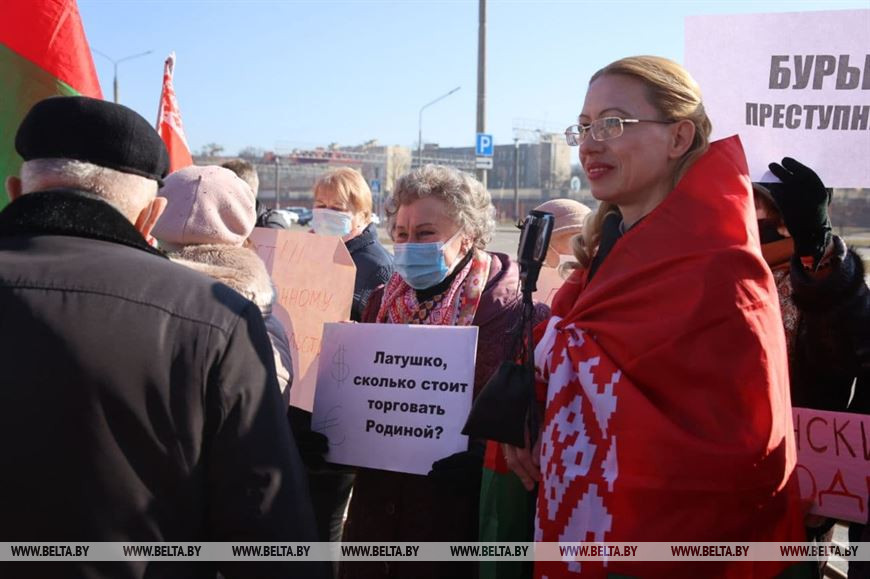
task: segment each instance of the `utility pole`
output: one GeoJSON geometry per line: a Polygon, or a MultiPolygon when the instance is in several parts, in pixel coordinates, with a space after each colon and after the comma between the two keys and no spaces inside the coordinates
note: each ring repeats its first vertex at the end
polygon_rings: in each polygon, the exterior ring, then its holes
{"type": "Polygon", "coordinates": [[[280,210],[280,159],[277,153],[274,160],[275,166],[275,208],[280,210]]]}
{"type": "Polygon", "coordinates": [[[514,154],[514,219],[518,224],[520,220],[519,195],[519,139],[515,137],[514,142],[515,147],[514,154]]]}
{"type": "MultiPolygon", "coordinates": [[[[486,71],[486,0],[479,0],[479,22],[478,45],[478,68],[477,91],[477,104],[476,133],[485,133],[486,71]]],[[[483,169],[477,169],[477,177],[486,188],[487,185],[487,170],[483,169]]]]}

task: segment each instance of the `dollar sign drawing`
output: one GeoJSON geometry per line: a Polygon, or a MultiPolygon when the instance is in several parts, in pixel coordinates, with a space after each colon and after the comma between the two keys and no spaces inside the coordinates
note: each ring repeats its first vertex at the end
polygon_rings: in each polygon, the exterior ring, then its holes
{"type": "Polygon", "coordinates": [[[338,388],[342,386],[343,381],[347,379],[349,375],[349,367],[345,362],[345,348],[342,344],[337,350],[332,359],[333,364],[331,373],[333,378],[338,382],[338,388]]]}

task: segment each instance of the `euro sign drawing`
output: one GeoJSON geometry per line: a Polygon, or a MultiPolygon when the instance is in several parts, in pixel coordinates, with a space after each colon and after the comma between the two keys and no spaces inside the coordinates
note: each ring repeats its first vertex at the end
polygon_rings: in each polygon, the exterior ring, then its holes
{"type": "Polygon", "coordinates": [[[345,362],[345,348],[342,344],[337,350],[332,359],[331,377],[336,381],[339,388],[341,387],[343,383],[349,376],[349,367],[345,362]]]}
{"type": "Polygon", "coordinates": [[[335,428],[340,426],[342,414],[342,406],[334,406],[327,411],[324,418],[316,422],[312,420],[312,430],[320,432],[328,437],[330,446],[341,446],[347,439],[346,435],[342,434],[339,440],[337,435],[331,432],[335,428]]]}

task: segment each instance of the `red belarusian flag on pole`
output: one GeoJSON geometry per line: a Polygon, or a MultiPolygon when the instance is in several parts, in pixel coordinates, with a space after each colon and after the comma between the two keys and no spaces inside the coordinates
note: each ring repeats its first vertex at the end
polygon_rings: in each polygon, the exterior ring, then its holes
{"type": "Polygon", "coordinates": [[[175,53],[173,52],[167,58],[165,62],[161,95],[158,115],[157,130],[167,147],[170,163],[170,173],[193,164],[193,162],[183,129],[179,108],[172,82],[175,62],[175,53]]]}

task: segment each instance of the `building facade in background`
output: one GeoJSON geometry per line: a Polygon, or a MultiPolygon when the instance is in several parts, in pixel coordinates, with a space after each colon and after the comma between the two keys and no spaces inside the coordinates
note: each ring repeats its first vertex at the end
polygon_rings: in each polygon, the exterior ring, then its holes
{"type": "MultiPolygon", "coordinates": [[[[398,177],[420,164],[416,151],[406,147],[381,145],[375,140],[356,146],[341,146],[334,144],[327,147],[304,150],[294,149],[288,152],[266,152],[258,157],[244,157],[257,167],[260,181],[259,199],[269,207],[311,206],[314,182],[326,172],[336,167],[351,167],[360,171],[372,188],[375,212],[383,216],[383,200],[392,191],[398,177]]],[[[498,145],[494,147],[493,169],[489,171],[488,185],[500,217],[504,219],[512,217],[515,209],[515,174],[522,214],[544,200],[556,197],[582,197],[569,189],[572,175],[571,151],[561,135],[543,134],[538,142],[498,145]]],[[[422,163],[442,164],[470,172],[474,172],[475,152],[473,147],[457,147],[443,148],[428,143],[423,149],[422,163]]],[[[200,156],[193,157],[196,164],[220,164],[235,156],[200,156]]]]}

